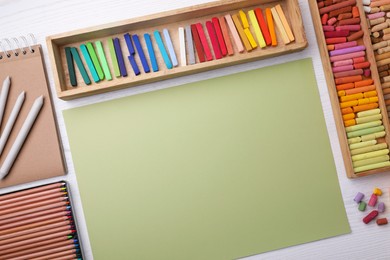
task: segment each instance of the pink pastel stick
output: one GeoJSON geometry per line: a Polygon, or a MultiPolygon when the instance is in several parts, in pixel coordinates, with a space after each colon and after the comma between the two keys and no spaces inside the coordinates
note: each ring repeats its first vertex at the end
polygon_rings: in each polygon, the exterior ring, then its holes
{"type": "Polygon", "coordinates": [[[335,74],[335,72],[340,72],[344,71],[353,70],[353,65],[347,65],[343,66],[333,67],[332,70],[335,74]]]}
{"type": "Polygon", "coordinates": [[[350,47],[357,46],[357,41],[351,41],[349,42],[336,44],[334,45],[335,49],[336,50],[350,47]]]}
{"type": "Polygon", "coordinates": [[[359,51],[357,52],[356,52],[340,55],[335,56],[331,57],[330,56],[330,61],[333,62],[343,60],[350,59],[363,56],[365,55],[365,51],[359,51]]]}
{"type": "Polygon", "coordinates": [[[353,60],[351,59],[345,59],[347,60],[343,60],[337,61],[333,63],[333,67],[343,66],[347,65],[351,65],[353,64],[353,60]]]}
{"type": "Polygon", "coordinates": [[[369,69],[365,69],[364,72],[364,76],[366,77],[370,77],[371,75],[371,70],[369,69]]]}
{"type": "Polygon", "coordinates": [[[368,14],[367,17],[369,20],[375,19],[378,18],[383,17],[385,16],[385,12],[377,12],[379,13],[368,14]]]}
{"type": "Polygon", "coordinates": [[[333,17],[327,21],[328,26],[329,25],[332,25],[337,22],[337,18],[335,17],[333,17]]]}
{"type": "Polygon", "coordinates": [[[335,56],[350,53],[359,51],[363,51],[367,49],[366,48],[364,45],[358,45],[360,46],[356,46],[342,49],[331,51],[329,52],[330,56],[335,56]]]}
{"type": "Polygon", "coordinates": [[[335,30],[334,26],[324,25],[323,27],[323,31],[334,31],[335,30]]]}
{"type": "Polygon", "coordinates": [[[353,31],[360,31],[361,29],[361,28],[360,24],[355,24],[353,25],[346,25],[336,26],[335,30],[338,31],[346,30],[353,31]]]}
{"type": "Polygon", "coordinates": [[[352,70],[340,72],[334,73],[334,77],[337,78],[353,76],[358,75],[363,75],[363,69],[359,69],[355,70],[352,70]]]}

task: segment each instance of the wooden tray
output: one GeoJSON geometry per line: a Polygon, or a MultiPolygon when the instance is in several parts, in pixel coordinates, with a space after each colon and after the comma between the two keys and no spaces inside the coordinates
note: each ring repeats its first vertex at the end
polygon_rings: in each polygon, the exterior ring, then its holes
{"type": "MultiPolygon", "coordinates": [[[[341,149],[347,176],[350,178],[354,178],[390,171],[390,167],[385,167],[367,171],[361,172],[357,174],[354,173],[350,150],[348,145],[346,132],[345,130],[339,103],[339,100],[334,79],[326,43],[322,28],[321,19],[316,0],[309,0],[309,3],[318,44],[320,52],[328,89],[330,97],[341,149]]],[[[383,95],[378,72],[369,34],[369,30],[362,5],[360,1],[356,1],[358,6],[361,19],[361,27],[364,32],[363,38],[359,40],[359,44],[364,44],[366,47],[366,58],[370,63],[371,77],[374,81],[379,100],[379,105],[382,115],[382,121],[385,128],[386,136],[383,138],[377,139],[379,143],[385,143],[390,144],[390,136],[389,121],[386,107],[384,101],[383,95]]]]}
{"type": "MultiPolygon", "coordinates": [[[[69,100],[80,97],[111,91],[189,74],[270,57],[301,50],[306,47],[307,43],[299,7],[297,0],[224,0],[190,7],[153,15],[141,17],[94,27],[47,37],[47,44],[52,65],[58,97],[64,100],[69,100]],[[127,59],[128,51],[123,37],[123,33],[137,34],[142,35],[147,32],[153,34],[154,29],[162,32],[163,27],[169,30],[177,57],[179,53],[178,27],[200,22],[204,23],[212,17],[238,13],[241,9],[246,11],[256,8],[261,8],[272,7],[280,3],[295,37],[295,41],[285,46],[276,28],[278,47],[257,48],[250,52],[239,53],[235,47],[234,55],[225,57],[221,59],[209,61],[192,65],[175,67],[169,70],[166,68],[155,41],[153,43],[160,70],[156,72],[145,73],[135,76],[127,59]],[[112,73],[113,69],[108,47],[107,38],[119,37],[126,65],[128,76],[116,78],[113,74],[113,81],[104,80],[87,86],[76,68],[76,76],[78,80],[78,87],[72,87],[70,83],[64,47],[79,47],[81,43],[101,41],[112,73]]],[[[146,52],[146,45],[141,36],[142,49],[146,52]]],[[[137,64],[141,67],[141,63],[137,54],[136,57],[137,64]]]]}

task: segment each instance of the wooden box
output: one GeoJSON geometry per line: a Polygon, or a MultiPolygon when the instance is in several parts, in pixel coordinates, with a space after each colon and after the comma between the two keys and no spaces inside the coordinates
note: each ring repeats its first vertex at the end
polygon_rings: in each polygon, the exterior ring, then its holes
{"type": "MultiPolygon", "coordinates": [[[[180,76],[251,61],[298,51],[305,48],[307,43],[299,7],[297,0],[224,0],[190,7],[143,17],[136,18],[56,35],[47,37],[47,44],[52,65],[58,97],[64,100],[69,100],[85,96],[106,92],[180,76]],[[276,47],[257,48],[249,52],[239,53],[234,46],[234,55],[200,63],[196,57],[197,61],[195,65],[179,66],[170,69],[166,68],[155,41],[152,40],[160,70],[158,72],[142,73],[135,77],[127,58],[128,52],[123,36],[126,33],[142,35],[147,32],[151,34],[157,29],[161,32],[165,27],[169,30],[176,54],[179,58],[179,50],[178,27],[200,22],[204,25],[205,22],[215,16],[219,17],[228,14],[234,14],[241,10],[247,11],[256,8],[262,8],[273,7],[280,3],[296,39],[285,46],[276,28],[278,43],[276,47]],[[85,84],[77,68],[76,75],[78,83],[77,87],[71,87],[65,54],[65,47],[78,47],[84,43],[101,40],[111,72],[113,74],[113,68],[107,42],[108,38],[119,37],[128,75],[127,77],[114,77],[111,81],[103,80],[97,83],[93,82],[90,86],[85,84]]],[[[140,36],[143,49],[147,53],[144,39],[140,36]]],[[[141,63],[137,54],[136,61],[141,70],[141,63]]],[[[82,57],[85,66],[85,61],[82,57]]]]}
{"type": "MultiPolygon", "coordinates": [[[[309,3],[316,35],[317,41],[319,48],[331,102],[340,144],[347,176],[350,178],[354,178],[364,176],[390,171],[390,167],[384,167],[366,171],[356,174],[354,172],[352,161],[345,128],[340,108],[338,95],[335,83],[330,60],[321,21],[321,15],[320,15],[316,0],[309,0],[309,3]]],[[[385,104],[382,90],[375,59],[369,34],[369,30],[361,1],[355,1],[357,2],[356,6],[358,7],[361,20],[360,24],[364,34],[363,38],[358,40],[358,44],[364,44],[366,48],[366,58],[370,63],[371,77],[374,81],[379,101],[379,107],[381,111],[383,124],[385,128],[386,136],[383,138],[378,139],[378,143],[385,143],[390,144],[390,134],[388,114],[385,104]]]]}

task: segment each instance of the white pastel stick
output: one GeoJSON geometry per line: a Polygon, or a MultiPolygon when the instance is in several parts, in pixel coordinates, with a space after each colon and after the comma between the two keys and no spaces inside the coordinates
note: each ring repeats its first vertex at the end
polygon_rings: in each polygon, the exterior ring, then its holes
{"type": "Polygon", "coordinates": [[[167,29],[163,29],[164,38],[165,40],[166,46],[168,49],[169,53],[172,63],[173,67],[179,66],[178,65],[178,63],[176,55],[174,49],[173,44],[170,37],[169,31],[167,29]]]}
{"type": "Polygon", "coordinates": [[[178,31],[179,33],[180,52],[181,64],[181,66],[185,66],[187,65],[186,58],[186,53],[185,40],[184,29],[183,27],[179,27],[178,31]]]}
{"type": "Polygon", "coordinates": [[[43,96],[39,96],[34,102],[29,113],[22,126],[13,144],[2,165],[0,169],[0,180],[4,178],[9,172],[17,156],[25,141],[43,105],[43,100],[44,102],[43,96]]]}
{"type": "Polygon", "coordinates": [[[188,24],[185,29],[186,33],[186,37],[187,46],[188,60],[188,64],[193,65],[191,64],[195,64],[195,55],[193,43],[192,34],[190,26],[188,24]]]}
{"type": "Polygon", "coordinates": [[[13,108],[5,127],[1,135],[0,140],[0,156],[2,153],[4,148],[16,120],[25,99],[25,91],[22,91],[20,95],[18,97],[13,108]]]}
{"type": "Polygon", "coordinates": [[[10,85],[11,81],[9,76],[7,76],[7,77],[3,82],[3,83],[0,96],[0,127],[1,125],[3,116],[5,108],[7,102],[10,85]]]}

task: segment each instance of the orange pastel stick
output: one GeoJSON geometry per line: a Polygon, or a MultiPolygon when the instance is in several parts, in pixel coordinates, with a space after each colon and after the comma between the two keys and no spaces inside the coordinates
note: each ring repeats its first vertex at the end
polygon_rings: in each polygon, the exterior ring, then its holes
{"type": "Polygon", "coordinates": [[[368,80],[363,80],[355,82],[354,85],[355,88],[362,87],[366,86],[371,85],[373,84],[373,80],[371,79],[366,79],[368,80]]]}
{"type": "Polygon", "coordinates": [[[353,109],[350,107],[345,108],[341,109],[341,111],[343,115],[346,114],[353,113],[353,109]]]}
{"type": "Polygon", "coordinates": [[[376,90],[371,90],[373,91],[368,91],[363,93],[364,97],[367,98],[373,97],[377,97],[378,95],[376,90]]]}
{"type": "Polygon", "coordinates": [[[336,84],[339,84],[350,83],[358,81],[362,81],[363,78],[362,75],[354,75],[356,76],[351,76],[339,78],[335,79],[336,84]]]}
{"type": "Polygon", "coordinates": [[[275,29],[273,20],[271,10],[270,8],[266,8],[265,13],[266,13],[266,17],[270,34],[271,38],[272,46],[277,46],[277,42],[275,29]]]}
{"type": "Polygon", "coordinates": [[[340,107],[343,108],[358,106],[359,104],[358,100],[351,100],[353,101],[342,102],[340,103],[340,107]]]}
{"type": "Polygon", "coordinates": [[[348,120],[344,121],[344,126],[347,127],[349,126],[356,125],[356,123],[355,119],[350,119],[352,120],[348,120]]]}
{"type": "Polygon", "coordinates": [[[345,90],[345,94],[347,95],[351,95],[353,94],[365,92],[375,90],[375,85],[368,85],[370,86],[359,87],[351,89],[345,90]]]}
{"type": "Polygon", "coordinates": [[[219,17],[219,21],[223,36],[226,46],[229,57],[230,56],[234,54],[233,48],[229,35],[228,29],[225,18],[222,16],[223,17],[219,17]]]}
{"type": "Polygon", "coordinates": [[[336,89],[338,90],[342,90],[351,89],[355,87],[354,83],[346,83],[344,84],[336,85],[336,89]]]}
{"type": "Polygon", "coordinates": [[[328,45],[327,46],[328,51],[331,51],[335,49],[335,46],[332,44],[328,45]]]}
{"type": "Polygon", "coordinates": [[[352,9],[352,14],[354,18],[356,18],[360,16],[359,11],[357,6],[353,6],[352,9]]]}
{"type": "Polygon", "coordinates": [[[367,104],[356,106],[353,107],[353,111],[356,113],[357,112],[359,112],[372,109],[378,108],[378,103],[370,103],[368,104],[367,104]]]}
{"type": "Polygon", "coordinates": [[[344,121],[350,120],[355,118],[355,114],[353,113],[348,113],[350,114],[346,114],[342,116],[344,121]]]}

